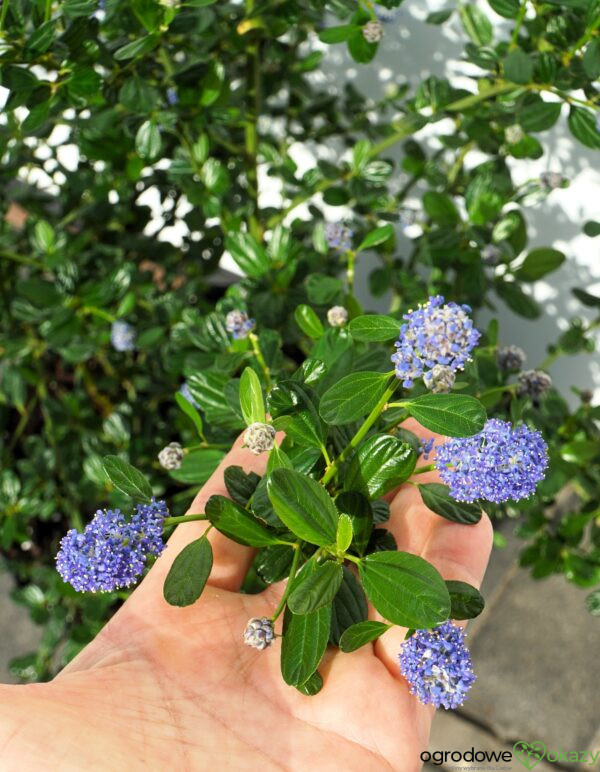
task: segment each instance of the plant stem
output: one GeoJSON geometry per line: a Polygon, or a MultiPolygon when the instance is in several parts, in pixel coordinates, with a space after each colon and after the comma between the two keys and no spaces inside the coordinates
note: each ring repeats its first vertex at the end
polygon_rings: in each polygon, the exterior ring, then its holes
{"type": "Polygon", "coordinates": [[[258,337],[254,333],[250,332],[249,337],[252,347],[254,353],[264,374],[265,378],[267,391],[270,391],[271,387],[271,383],[270,370],[265,361],[261,350],[258,337]]]}
{"type": "Polygon", "coordinates": [[[483,392],[479,394],[478,398],[480,399],[494,394],[504,392],[508,393],[514,391],[520,386],[517,382],[512,384],[506,384],[502,386],[494,387],[483,392]]]}
{"type": "Polygon", "coordinates": [[[296,574],[301,555],[300,543],[296,543],[293,545],[295,550],[289,576],[287,584],[281,599],[271,619],[273,623],[275,622],[283,610],[287,601],[287,599],[290,593],[294,578],[296,574]]]}
{"type": "Polygon", "coordinates": [[[565,57],[567,66],[576,52],[581,48],[594,36],[595,32],[600,26],[600,13],[594,21],[590,28],[586,32],[573,46],[567,53],[565,57]]]}
{"type": "Polygon", "coordinates": [[[525,17],[527,6],[527,0],[523,0],[523,2],[520,8],[517,16],[515,22],[515,27],[512,34],[510,43],[509,50],[511,50],[518,47],[518,38],[521,27],[525,17]]]}
{"type": "MultiPolygon", "coordinates": [[[[249,44],[247,50],[247,94],[248,98],[247,113],[245,125],[245,145],[246,171],[251,209],[248,220],[248,229],[251,235],[257,240],[262,240],[262,229],[260,221],[258,198],[258,175],[257,171],[258,137],[257,123],[260,112],[260,95],[261,91],[260,76],[260,51],[258,42],[253,40],[249,44]]],[[[246,0],[246,16],[250,16],[254,9],[254,0],[246,0]]],[[[252,32],[248,33],[253,36],[252,32]]]]}
{"type": "Polygon", "coordinates": [[[5,21],[9,7],[9,0],[3,0],[1,9],[0,14],[0,33],[4,30],[5,21]]]}
{"type": "Polygon", "coordinates": [[[433,471],[436,469],[435,465],[433,463],[420,467],[412,472],[413,476],[415,475],[422,474],[428,472],[433,471]]]}
{"type": "Polygon", "coordinates": [[[171,526],[176,525],[187,522],[202,521],[208,520],[208,516],[205,514],[198,514],[194,515],[187,515],[175,517],[168,517],[164,519],[163,524],[165,526],[171,526]]]}
{"type": "Polygon", "coordinates": [[[45,4],[45,8],[44,21],[46,22],[50,20],[51,14],[51,10],[52,0],[46,0],[45,4]]]}
{"type": "Polygon", "coordinates": [[[356,254],[356,252],[352,250],[347,250],[347,288],[349,294],[354,294],[354,279],[355,273],[354,269],[356,254]]]}
{"type": "Polygon", "coordinates": [[[362,425],[347,445],[340,454],[326,470],[320,482],[325,486],[337,472],[340,466],[363,439],[371,427],[375,422],[381,413],[384,407],[396,389],[397,383],[394,376],[394,381],[386,390],[378,402],[369,414],[362,425]]]}
{"type": "MultiPolygon", "coordinates": [[[[9,250],[2,250],[0,253],[0,258],[5,258],[21,264],[38,268],[44,271],[45,267],[43,263],[34,259],[19,255],[19,254],[9,250]]],[[[3,10],[5,6],[3,2],[2,8],[3,10]]],[[[2,19],[0,15],[0,24],[2,19]]]]}

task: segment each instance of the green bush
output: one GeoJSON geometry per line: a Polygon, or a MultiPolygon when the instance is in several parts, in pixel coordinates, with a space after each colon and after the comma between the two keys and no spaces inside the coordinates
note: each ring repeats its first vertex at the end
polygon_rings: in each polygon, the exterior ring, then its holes
{"type": "MultiPolygon", "coordinates": [[[[239,376],[247,364],[261,365],[248,341],[232,342],[223,324],[227,311],[242,307],[256,320],[260,350],[275,382],[288,378],[304,360],[312,340],[331,341],[320,332],[328,307],[343,304],[355,318],[362,310],[354,294],[354,264],[366,250],[378,256],[368,282],[373,297],[394,291],[389,314],[396,319],[433,293],[478,309],[503,303],[527,320],[543,314],[527,287],[560,266],[566,256],[551,247],[528,249],[526,209],[568,181],[550,177],[515,186],[506,159],[539,158],[544,152],[543,131],[564,120],[575,140],[599,149],[597,77],[600,73],[600,3],[583,0],[552,0],[531,8],[517,0],[490,0],[487,12],[468,4],[429,15],[433,26],[458,13],[465,35],[464,58],[479,69],[468,91],[431,75],[413,90],[400,86],[374,104],[347,82],[333,96],[312,77],[326,54],[313,45],[317,34],[325,44],[343,44],[363,66],[376,57],[378,44],[365,41],[363,26],[377,17],[371,5],[351,1],[285,0],[275,3],[107,1],[104,11],[92,0],[67,0],[61,3],[4,0],[0,14],[0,78],[9,92],[0,129],[4,217],[0,230],[3,305],[0,339],[0,419],[3,431],[1,544],[6,563],[18,582],[15,596],[46,629],[39,652],[16,661],[13,672],[25,679],[46,679],[92,637],[124,596],[78,597],[55,574],[53,564],[60,536],[70,527],[80,528],[97,507],[124,503],[103,472],[101,457],[116,453],[154,476],[154,494],[169,498],[174,515],[181,513],[243,425],[238,400],[239,376]],[[352,249],[330,249],[325,239],[323,205],[351,207],[352,249]],[[189,448],[181,469],[166,474],[156,460],[159,449],[180,435],[189,448]],[[301,176],[288,150],[301,142],[320,159],[324,148],[338,150],[338,163],[320,160],[301,176]],[[200,437],[174,395],[186,380],[204,421],[200,437]],[[135,330],[135,350],[117,352],[111,345],[111,325],[123,320],[135,330]],[[399,254],[396,227],[416,219],[419,229],[408,254],[399,254]],[[245,274],[232,284],[216,269],[225,249],[245,274]],[[280,206],[259,206],[259,179],[281,189],[280,206]],[[161,220],[140,199],[146,190],[158,197],[161,220]],[[423,208],[413,213],[404,200],[421,191],[423,208]],[[463,163],[473,150],[486,158],[471,169],[463,163]],[[183,232],[181,246],[169,243],[174,223],[183,232]],[[435,136],[426,148],[418,139],[425,125],[435,136]],[[310,220],[294,217],[300,204],[308,204],[310,220]],[[394,145],[402,149],[399,165],[388,154],[394,145]]],[[[492,416],[529,419],[542,429],[551,449],[551,468],[536,497],[491,513],[519,517],[518,532],[528,540],[521,559],[538,578],[558,571],[583,588],[600,583],[598,408],[585,395],[575,410],[553,389],[536,401],[518,393],[513,373],[497,368],[498,328],[494,321],[460,388],[481,398],[492,416]],[[567,484],[573,496],[568,515],[558,521],[547,511],[567,484]]],[[[593,350],[592,323],[575,319],[539,364],[543,369],[561,355],[593,350]]],[[[329,366],[344,353],[338,372],[390,369],[368,346],[348,354],[324,341],[321,359],[329,366]]],[[[574,292],[583,305],[597,310],[600,299],[579,288],[574,292]]],[[[586,234],[597,235],[600,225],[587,223],[586,234]]],[[[588,601],[593,611],[599,606],[598,591],[588,601]]]]}

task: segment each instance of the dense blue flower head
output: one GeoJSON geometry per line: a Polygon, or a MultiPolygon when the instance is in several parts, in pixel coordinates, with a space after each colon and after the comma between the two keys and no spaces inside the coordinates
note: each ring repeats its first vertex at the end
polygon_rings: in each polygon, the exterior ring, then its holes
{"type": "Polygon", "coordinates": [[[135,348],[135,331],[133,327],[125,321],[117,320],[112,324],[111,331],[111,341],[112,345],[116,350],[121,352],[130,351],[135,348]]]}
{"type": "Polygon", "coordinates": [[[404,315],[406,323],[402,325],[399,339],[395,345],[397,350],[391,357],[397,377],[401,379],[405,388],[411,388],[414,384],[414,380],[422,376],[437,365],[447,366],[452,373],[463,369],[465,364],[470,360],[470,353],[480,339],[480,333],[473,327],[473,323],[468,315],[471,310],[469,306],[452,303],[445,304],[444,298],[438,295],[429,298],[428,302],[417,309],[404,315]]]}
{"type": "Polygon", "coordinates": [[[539,431],[532,430],[523,424],[513,428],[510,423],[497,419],[489,419],[481,432],[469,437],[452,439],[436,447],[435,464],[444,483],[449,484],[451,497],[459,501],[471,502],[480,499],[498,503],[512,499],[517,500],[531,496],[535,491],[536,486],[544,477],[547,464],[547,446],[539,431]]]}
{"type": "Polygon", "coordinates": [[[242,339],[247,337],[250,332],[255,328],[255,320],[249,318],[246,312],[237,309],[229,312],[226,317],[226,322],[225,322],[227,331],[231,333],[234,339],[242,339]]]}
{"type": "Polygon", "coordinates": [[[142,573],[148,554],[159,555],[165,547],[162,538],[163,519],[168,514],[165,503],[152,501],[150,505],[138,505],[130,523],[119,510],[98,510],[82,534],[72,529],[64,536],[56,559],[58,571],[64,581],[68,582],[78,591],[111,591],[132,585],[142,573]]]}
{"type": "Polygon", "coordinates": [[[471,686],[476,679],[472,669],[472,661],[468,650],[464,644],[465,635],[462,629],[448,621],[433,630],[418,630],[402,644],[399,659],[401,672],[408,682],[411,694],[415,695],[423,704],[432,704],[437,708],[454,709],[462,705],[471,686]]]}
{"type": "Polygon", "coordinates": [[[352,249],[352,241],[353,231],[341,222],[334,223],[326,223],[324,233],[326,241],[329,247],[344,251],[352,249]]]}
{"type": "Polygon", "coordinates": [[[167,102],[170,106],[175,106],[178,102],[178,96],[176,88],[172,87],[169,87],[166,92],[166,96],[167,102]]]}

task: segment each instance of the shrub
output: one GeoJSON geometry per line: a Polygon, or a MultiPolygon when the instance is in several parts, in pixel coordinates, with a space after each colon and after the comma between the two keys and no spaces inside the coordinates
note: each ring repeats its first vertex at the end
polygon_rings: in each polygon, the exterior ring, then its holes
{"type": "MultiPolygon", "coordinates": [[[[174,515],[180,514],[244,424],[238,394],[241,373],[251,365],[268,392],[300,369],[304,381],[324,362],[323,387],[345,373],[390,369],[379,349],[370,345],[368,324],[358,338],[323,327],[332,306],[345,307],[351,321],[367,319],[354,293],[354,264],[368,250],[379,258],[368,283],[375,298],[392,289],[389,329],[411,308],[437,293],[475,310],[502,302],[526,320],[543,314],[527,287],[561,265],[566,256],[550,246],[528,249],[526,209],[568,182],[555,172],[519,187],[512,180],[511,163],[543,155],[543,132],[563,119],[577,142],[598,149],[599,3],[568,0],[538,4],[530,11],[515,0],[490,0],[488,9],[468,4],[429,15],[433,26],[458,13],[465,36],[464,58],[478,69],[469,89],[457,89],[446,78],[428,77],[414,90],[399,86],[374,103],[348,83],[333,96],[313,76],[327,52],[312,45],[317,35],[325,45],[342,45],[364,67],[377,55],[373,24],[377,13],[350,1],[288,0],[278,3],[114,1],[70,0],[56,4],[5,0],[0,11],[2,84],[9,92],[0,131],[5,216],[0,231],[3,297],[0,419],[6,439],[1,476],[3,554],[19,585],[15,595],[46,628],[40,651],[15,662],[14,672],[25,679],[44,679],[85,645],[124,595],[76,596],[53,572],[59,538],[70,525],[80,529],[96,507],[126,507],[125,496],[109,482],[101,460],[106,454],[128,459],[153,476],[153,494],[169,500],[174,515]],[[256,335],[233,341],[226,327],[226,314],[238,308],[256,321],[256,335]],[[337,149],[337,164],[320,160],[300,175],[290,148],[299,142],[321,160],[323,149],[337,149]],[[156,454],[177,438],[187,450],[181,468],[161,472],[156,454]],[[225,249],[245,274],[239,281],[224,280],[216,268],[225,249]],[[395,231],[410,222],[416,226],[409,254],[399,254],[395,231]],[[323,203],[353,211],[336,229],[325,223],[323,203]],[[282,192],[280,204],[264,206],[258,192],[267,179],[282,192]],[[198,408],[191,423],[188,400],[174,396],[185,381],[198,408]],[[475,167],[464,163],[473,150],[485,156],[475,167]],[[425,146],[418,135],[426,125],[435,137],[425,146]],[[406,198],[419,192],[422,207],[409,207],[406,198]],[[398,165],[389,156],[391,147],[402,147],[398,165]]],[[[584,588],[598,584],[598,407],[593,407],[584,388],[575,409],[540,376],[518,376],[521,365],[511,369],[496,322],[491,322],[473,360],[453,387],[460,394],[477,395],[493,417],[540,427],[551,450],[548,473],[533,499],[489,505],[491,515],[519,517],[518,533],[528,540],[521,559],[538,578],[557,571],[584,588]],[[568,514],[558,521],[547,511],[567,484],[574,494],[568,514]]],[[[560,355],[592,350],[594,323],[575,319],[535,369],[544,370],[560,355]]],[[[600,299],[578,288],[576,298],[593,310],[600,299]]],[[[598,235],[598,223],[586,224],[588,236],[598,235]]],[[[598,592],[588,602],[597,611],[598,592]]]]}

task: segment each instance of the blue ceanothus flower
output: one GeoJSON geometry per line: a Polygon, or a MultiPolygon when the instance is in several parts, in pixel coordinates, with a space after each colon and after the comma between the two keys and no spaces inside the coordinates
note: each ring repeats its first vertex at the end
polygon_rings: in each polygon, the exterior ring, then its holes
{"type": "Polygon", "coordinates": [[[247,337],[250,332],[255,328],[255,320],[249,318],[246,312],[237,309],[229,312],[226,317],[225,323],[227,331],[231,333],[234,339],[242,339],[247,337]]]}
{"type": "Polygon", "coordinates": [[[437,708],[454,709],[462,705],[471,686],[476,679],[472,669],[472,661],[468,650],[464,644],[465,635],[462,629],[448,621],[431,630],[418,630],[402,644],[399,659],[401,672],[408,682],[411,694],[415,695],[423,704],[432,704],[437,708]]]}
{"type": "Polygon", "coordinates": [[[120,352],[132,351],[135,347],[135,330],[131,325],[124,321],[120,320],[116,320],[112,325],[111,330],[111,342],[114,349],[120,352]]]}
{"type": "Polygon", "coordinates": [[[431,373],[436,366],[442,366],[452,373],[463,369],[466,363],[471,359],[470,354],[480,338],[480,333],[473,327],[473,323],[468,315],[472,309],[466,305],[458,305],[453,302],[446,304],[444,298],[439,296],[430,297],[427,303],[404,315],[406,323],[401,326],[399,339],[395,345],[397,349],[391,358],[395,365],[395,372],[406,388],[411,388],[417,378],[423,377],[427,386],[431,386],[431,373]]]}
{"type": "Polygon", "coordinates": [[[56,561],[59,574],[78,591],[111,591],[132,585],[142,573],[149,555],[159,555],[165,547],[162,536],[164,518],[169,515],[165,502],[152,500],[150,504],[138,504],[131,520],[127,521],[120,510],[98,510],[82,534],[73,528],[63,537],[56,561]]]}
{"type": "Polygon", "coordinates": [[[325,226],[324,233],[325,239],[329,247],[333,249],[338,249],[342,251],[350,250],[352,247],[352,241],[353,231],[341,222],[337,222],[333,223],[327,223],[325,226]]]}
{"type": "Polygon", "coordinates": [[[435,463],[441,478],[450,488],[450,495],[457,501],[471,502],[480,499],[498,503],[512,499],[517,500],[531,496],[535,491],[536,486],[544,477],[547,461],[547,446],[539,431],[530,430],[524,423],[514,428],[510,423],[497,419],[489,419],[480,433],[469,437],[451,439],[436,448],[435,463]]]}

